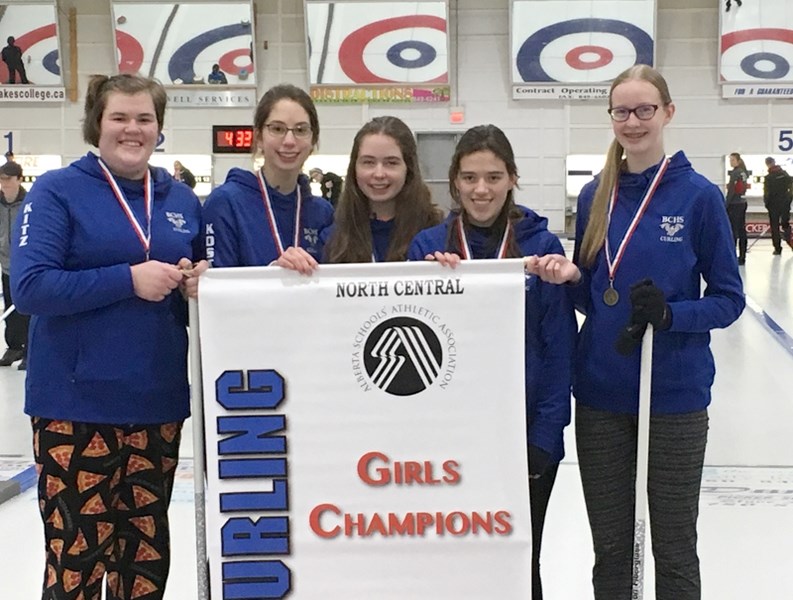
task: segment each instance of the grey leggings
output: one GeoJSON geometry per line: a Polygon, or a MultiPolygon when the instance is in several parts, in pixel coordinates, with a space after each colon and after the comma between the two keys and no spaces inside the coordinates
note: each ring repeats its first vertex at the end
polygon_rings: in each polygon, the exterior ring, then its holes
{"type": "MultiPolygon", "coordinates": [[[[701,600],[701,588],[696,528],[700,488],[708,428],[707,410],[693,413],[651,416],[648,493],[652,550],[655,561],[656,600],[701,600]]],[[[637,418],[632,415],[615,414],[578,405],[576,409],[576,440],[583,489],[593,540],[595,559],[593,583],[596,600],[630,600],[631,584],[637,418]]]]}

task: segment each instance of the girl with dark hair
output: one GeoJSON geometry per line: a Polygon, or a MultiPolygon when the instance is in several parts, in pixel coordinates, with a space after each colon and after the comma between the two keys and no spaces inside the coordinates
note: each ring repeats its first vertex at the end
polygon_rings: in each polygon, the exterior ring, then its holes
{"type": "Polygon", "coordinates": [[[319,138],[319,122],[315,106],[307,93],[294,85],[282,84],[269,89],[259,101],[254,118],[255,151],[264,155],[264,166],[256,173],[237,168],[230,170],[224,183],[211,192],[204,205],[205,236],[207,259],[216,267],[279,265],[308,273],[315,268],[321,253],[320,233],[332,222],[333,208],[325,199],[312,196],[308,177],[301,173],[304,162],[316,146],[319,138]]]}
{"type": "MultiPolygon", "coordinates": [[[[433,260],[454,267],[463,259],[493,259],[564,253],[559,239],[547,230],[547,220],[529,209],[515,204],[512,191],[517,185],[518,173],[511,144],[502,131],[493,124],[468,129],[458,142],[449,172],[450,190],[455,207],[444,223],[419,233],[411,244],[408,254],[410,260],[433,260]]],[[[571,364],[576,326],[572,305],[563,289],[543,282],[531,275],[526,282],[525,357],[526,401],[533,552],[532,561],[533,598],[541,600],[540,555],[545,514],[560,462],[564,454],[563,430],[570,421],[570,386],[571,364]]]]}
{"type": "Polygon", "coordinates": [[[404,122],[395,117],[385,116],[373,119],[360,129],[354,139],[346,179],[325,253],[325,262],[338,263],[401,261],[406,259],[409,244],[417,233],[440,222],[441,214],[431,200],[431,194],[420,173],[416,145],[412,132],[404,122]]]}
{"type": "Polygon", "coordinates": [[[738,265],[745,265],[747,249],[746,219],[747,203],[745,194],[748,187],[749,175],[744,161],[739,153],[735,152],[729,155],[729,161],[732,168],[729,172],[729,181],[727,185],[726,202],[727,211],[732,231],[733,245],[738,242],[738,265]]]}
{"type": "Polygon", "coordinates": [[[667,158],[662,133],[676,112],[666,82],[658,71],[646,65],[635,65],[618,76],[611,85],[608,110],[615,135],[603,171],[580,191],[578,203],[573,261],[559,254],[527,258],[526,268],[549,282],[561,283],[586,318],[577,343],[575,360],[576,436],[580,473],[594,547],[593,585],[596,600],[626,600],[631,598],[640,353],[638,347],[648,322],[654,329],[649,442],[648,495],[657,600],[698,600],[702,597],[697,542],[697,517],[708,426],[708,413],[715,368],[709,345],[711,329],[726,327],[738,318],[744,306],[744,297],[723,196],[719,189],[694,170],[682,151],[667,158]]]}
{"type": "Polygon", "coordinates": [[[203,252],[200,201],[187,186],[176,185],[167,171],[148,164],[163,126],[166,96],[159,82],[135,75],[92,76],[87,90],[83,129],[85,141],[99,148],[66,167],[40,175],[28,193],[14,233],[11,285],[18,310],[32,316],[24,412],[32,417],[34,455],[37,467],[39,504],[45,535],[46,567],[42,597],[48,600],[98,599],[106,582],[108,598],[163,598],[171,557],[168,511],[177,464],[182,423],[190,414],[187,372],[187,306],[183,294],[207,266],[200,258],[203,252]]]}

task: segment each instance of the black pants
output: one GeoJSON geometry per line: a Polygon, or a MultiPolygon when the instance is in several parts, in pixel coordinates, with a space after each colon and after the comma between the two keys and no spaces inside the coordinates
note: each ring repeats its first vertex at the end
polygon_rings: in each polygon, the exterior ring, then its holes
{"type": "MultiPolygon", "coordinates": [[[[700,490],[708,426],[707,410],[687,414],[651,415],[648,475],[648,497],[652,550],[655,561],[656,600],[701,600],[701,587],[697,540],[697,524],[700,490]]],[[[596,600],[631,600],[637,429],[637,416],[616,414],[577,405],[575,423],[579,464],[585,501],[592,534],[595,557],[593,572],[594,595],[596,600]]]]}
{"type": "Polygon", "coordinates": [[[162,600],[169,572],[171,552],[168,512],[177,464],[182,423],[119,426],[32,418],[34,437],[34,455],[39,476],[38,485],[39,506],[45,532],[46,566],[41,600],[99,600],[105,573],[108,600],[130,600],[140,597],[146,600],[162,600]]]}
{"type": "Polygon", "coordinates": [[[23,62],[18,62],[20,63],[12,64],[6,63],[7,65],[9,75],[9,79],[8,83],[12,84],[16,83],[16,72],[18,72],[20,76],[20,80],[22,84],[28,84],[29,82],[27,78],[25,68],[23,62]]]}
{"type": "Polygon", "coordinates": [[[747,248],[746,220],[747,202],[727,204],[727,211],[732,230],[733,244],[738,243],[738,258],[741,260],[745,259],[747,248]]]}
{"type": "Polygon", "coordinates": [[[781,251],[781,240],[780,231],[783,233],[785,241],[789,242],[791,238],[790,217],[791,200],[781,201],[773,200],[768,203],[767,208],[769,215],[769,219],[773,246],[775,250],[781,251]]]}
{"type": "Polygon", "coordinates": [[[540,572],[540,555],[544,525],[548,503],[554,485],[558,470],[558,463],[549,467],[542,476],[536,479],[530,479],[530,502],[532,529],[532,600],[543,600],[540,572]]]}
{"type": "MultiPolygon", "coordinates": [[[[30,317],[21,314],[16,310],[6,318],[5,325],[5,340],[8,348],[15,350],[21,350],[27,348],[28,334],[28,329],[30,317]]],[[[2,274],[2,287],[4,303],[6,309],[13,304],[9,275],[4,272],[2,274]]]]}

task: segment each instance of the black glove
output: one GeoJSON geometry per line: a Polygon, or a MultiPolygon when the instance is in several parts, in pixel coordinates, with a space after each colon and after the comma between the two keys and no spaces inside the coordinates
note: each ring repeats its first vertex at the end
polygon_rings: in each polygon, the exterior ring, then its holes
{"type": "Polygon", "coordinates": [[[637,325],[641,327],[643,332],[647,323],[651,323],[656,331],[662,331],[668,329],[671,325],[671,313],[662,290],[656,286],[651,279],[645,279],[631,286],[630,298],[632,306],[630,325],[637,325]]]}
{"type": "Polygon", "coordinates": [[[530,478],[538,478],[543,475],[550,465],[550,461],[551,457],[550,453],[534,445],[529,445],[529,470],[530,478]]]}
{"type": "Polygon", "coordinates": [[[615,343],[615,348],[619,354],[626,356],[631,355],[640,344],[647,324],[651,323],[656,331],[662,331],[671,327],[671,311],[665,300],[663,292],[649,279],[645,279],[631,286],[630,298],[632,307],[629,323],[621,332],[615,343]]]}
{"type": "Polygon", "coordinates": [[[647,325],[630,324],[622,329],[615,343],[615,348],[618,353],[624,356],[628,356],[632,354],[636,348],[638,348],[641,343],[644,332],[647,325]]]}

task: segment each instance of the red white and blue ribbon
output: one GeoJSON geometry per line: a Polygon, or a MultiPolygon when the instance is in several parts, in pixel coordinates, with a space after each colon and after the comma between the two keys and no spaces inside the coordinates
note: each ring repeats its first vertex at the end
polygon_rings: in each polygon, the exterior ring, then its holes
{"type": "Polygon", "coordinates": [[[609,202],[607,220],[607,229],[605,239],[605,254],[608,267],[609,281],[612,288],[619,265],[624,255],[626,248],[659,184],[670,162],[670,158],[665,158],[660,164],[639,205],[627,230],[621,240],[615,257],[612,259],[608,233],[610,229],[612,215],[618,196],[618,179],[615,183],[609,202]]]}
{"type": "Polygon", "coordinates": [[[147,167],[144,178],[144,198],[146,221],[146,225],[145,229],[138,220],[124,194],[110,170],[102,160],[98,158],[98,163],[104,174],[116,198],[137,236],[145,252],[146,260],[149,260],[151,244],[151,227],[153,200],[153,184],[150,171],[147,167]]]}
{"type": "MultiPolygon", "coordinates": [[[[462,217],[458,217],[456,222],[459,238],[461,242],[461,251],[463,254],[462,259],[469,260],[473,258],[473,252],[472,252],[466,235],[462,217]]],[[[508,243],[510,234],[512,228],[510,224],[507,223],[500,246],[496,254],[495,258],[505,258],[507,254],[508,243]]]]}
{"type": "MultiPolygon", "coordinates": [[[[267,189],[266,182],[260,169],[257,174],[266,214],[271,232],[279,257],[283,254],[285,250],[283,242],[278,231],[274,213],[267,189]]],[[[300,186],[298,183],[296,191],[297,195],[294,236],[293,247],[300,247],[300,225],[301,219],[302,197],[300,186]]]]}

